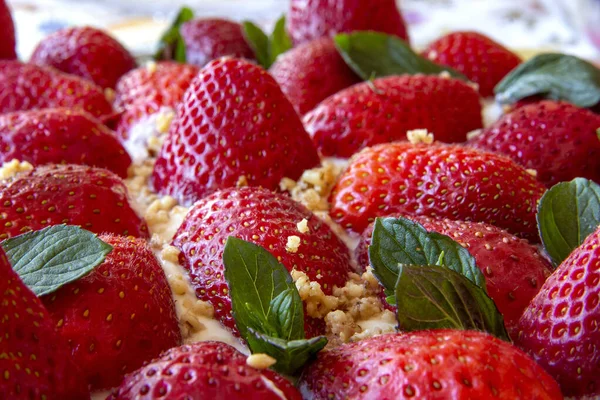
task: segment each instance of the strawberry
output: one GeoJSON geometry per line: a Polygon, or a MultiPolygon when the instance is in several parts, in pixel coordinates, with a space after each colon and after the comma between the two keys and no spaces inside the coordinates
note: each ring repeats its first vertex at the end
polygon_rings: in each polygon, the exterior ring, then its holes
{"type": "Polygon", "coordinates": [[[338,52],[333,41],[329,38],[321,38],[301,45],[279,56],[269,71],[300,115],[304,115],[315,107],[319,102],[345,88],[361,81],[359,77],[348,67],[338,52]]]}
{"type": "MultiPolygon", "coordinates": [[[[240,189],[232,188],[219,191],[197,202],[191,209],[173,239],[173,245],[181,250],[180,263],[189,273],[198,298],[213,304],[216,318],[229,328],[237,332],[231,312],[231,302],[226,281],[223,274],[222,254],[226,240],[230,235],[260,245],[272,254],[289,270],[295,269],[306,273],[310,280],[319,283],[326,294],[331,294],[334,286],[343,286],[351,270],[349,250],[325,223],[300,204],[283,195],[259,188],[245,187],[240,189]],[[286,249],[289,236],[296,236],[302,241],[296,249],[286,249]],[[308,231],[302,233],[296,225],[304,219],[308,220],[308,231]]],[[[322,321],[311,318],[305,313],[307,336],[311,337],[321,333],[322,321]]]]}
{"type": "MultiPolygon", "coordinates": [[[[468,249],[475,260],[478,267],[484,274],[488,293],[493,300],[504,317],[504,321],[509,332],[513,332],[519,318],[531,300],[538,292],[541,286],[552,271],[551,265],[540,253],[536,247],[500,228],[483,223],[462,221],[455,221],[448,219],[440,220],[422,216],[409,218],[420,224],[428,231],[434,231],[450,237],[468,249]]],[[[367,249],[370,244],[373,230],[373,223],[364,231],[356,251],[357,258],[360,266],[365,266],[369,264],[367,249]]]]}
{"type": "Polygon", "coordinates": [[[357,342],[344,344],[329,351],[321,352],[313,363],[307,366],[300,382],[300,389],[305,398],[318,399],[482,399],[500,398],[507,399],[563,399],[558,385],[546,372],[524,353],[515,347],[490,335],[481,332],[452,330],[433,330],[375,336],[357,342]]]}
{"type": "Polygon", "coordinates": [[[479,92],[483,97],[493,96],[493,89],[507,74],[521,63],[519,56],[504,47],[490,38],[480,33],[468,31],[457,31],[446,35],[431,43],[424,53],[426,57],[437,63],[449,66],[457,70],[479,85],[479,92]]]}
{"type": "Polygon", "coordinates": [[[10,10],[4,0],[0,0],[0,38],[3,38],[0,42],[0,59],[16,59],[17,57],[15,49],[16,43],[14,26],[10,10]]]}
{"type": "Polygon", "coordinates": [[[112,112],[112,107],[106,98],[102,89],[89,81],[75,76],[62,73],[54,68],[37,66],[29,64],[25,64],[15,61],[0,61],[0,109],[0,113],[45,108],[63,107],[83,110],[98,118],[108,117],[112,112]]]}
{"type": "Polygon", "coordinates": [[[225,56],[230,56],[238,58],[244,58],[250,60],[254,59],[254,53],[246,41],[243,34],[241,25],[239,23],[223,19],[211,18],[199,18],[183,23],[180,30],[185,45],[186,55],[186,62],[202,67],[214,59],[225,56]]]}
{"type": "Polygon", "coordinates": [[[374,2],[369,0],[292,0],[288,16],[288,28],[290,35],[295,43],[299,44],[325,36],[332,36],[338,33],[365,30],[377,31],[395,35],[408,41],[408,33],[401,13],[396,4],[396,0],[378,0],[374,2]]]}
{"type": "Polygon", "coordinates": [[[350,87],[326,99],[304,117],[304,124],[320,152],[326,156],[348,157],[364,147],[380,143],[406,139],[406,131],[416,129],[426,129],[435,134],[436,139],[445,142],[464,142],[468,132],[482,127],[481,107],[479,97],[475,90],[463,81],[432,75],[404,75],[381,78],[350,87]]]}
{"type": "Polygon", "coordinates": [[[181,100],[185,91],[189,86],[194,77],[198,74],[199,68],[191,65],[165,61],[134,69],[123,76],[117,83],[115,94],[114,109],[124,112],[120,118],[116,130],[123,140],[129,139],[129,131],[133,125],[148,116],[157,112],[163,107],[174,108],[181,100]]]}
{"type": "Polygon", "coordinates": [[[448,218],[484,222],[498,226],[520,236],[538,240],[535,219],[536,205],[545,190],[543,185],[516,163],[506,157],[459,146],[438,144],[428,145],[414,145],[407,142],[397,142],[367,148],[355,156],[332,191],[330,215],[345,228],[360,232],[378,216],[399,213],[408,216],[425,215],[438,218],[448,218]]]}
{"type": "Polygon", "coordinates": [[[302,398],[297,389],[286,379],[267,369],[261,370],[248,366],[246,360],[248,358],[232,347],[222,342],[208,341],[174,348],[164,353],[158,358],[137,371],[128,375],[107,400],[123,400],[184,399],[194,400],[207,399],[220,399],[277,400],[283,399],[298,400],[302,398]]]}
{"type": "Polygon", "coordinates": [[[75,362],[81,367],[92,389],[101,389],[116,386],[125,374],[136,369],[162,352],[181,343],[181,336],[169,285],[162,269],[147,243],[141,239],[106,234],[99,238],[114,247],[103,263],[86,276],[62,287],[54,293],[42,297],[43,302],[55,322],[59,332],[67,340],[75,362]]]}
{"type": "Polygon", "coordinates": [[[565,396],[600,396],[600,379],[598,375],[600,363],[600,353],[597,348],[600,341],[599,319],[600,315],[600,228],[586,238],[582,245],[573,251],[559,266],[544,284],[519,321],[519,333],[515,343],[527,352],[558,381],[565,396]]]}
{"type": "Polygon", "coordinates": [[[549,186],[578,177],[583,177],[600,183],[600,142],[597,131],[600,127],[600,116],[587,109],[582,109],[568,103],[552,101],[542,101],[519,107],[505,115],[469,142],[471,146],[504,154],[525,167],[536,170],[539,180],[549,186]]]}
{"type": "Polygon", "coordinates": [[[104,31],[90,27],[71,27],[62,29],[44,38],[34,50],[30,62],[35,64],[52,66],[64,72],[85,78],[104,88],[114,88],[119,78],[137,65],[134,58],[119,42],[104,31]]]}
{"type": "Polygon", "coordinates": [[[2,336],[0,343],[0,369],[3,377],[0,381],[0,399],[37,399],[44,398],[50,400],[71,399],[69,400],[90,399],[90,394],[87,385],[81,378],[80,372],[71,357],[66,343],[56,331],[54,323],[46,310],[34,293],[29,290],[13,270],[3,250],[0,248],[0,308],[2,317],[0,321],[2,336]]]}
{"type": "Polygon", "coordinates": [[[29,162],[34,165],[38,165],[54,163],[59,164],[81,164],[94,166],[111,170],[123,178],[127,177],[127,169],[131,163],[131,159],[112,131],[92,116],[82,111],[56,108],[0,114],[0,164],[15,159],[29,162]]]}
{"type": "Polygon", "coordinates": [[[283,177],[298,179],[303,171],[318,164],[320,159],[291,103],[287,100],[274,79],[264,69],[243,60],[223,58],[212,62],[203,69],[187,90],[156,162],[152,177],[154,188],[162,194],[168,194],[188,204],[219,189],[234,186],[243,176],[249,185],[275,189],[283,177]]]}
{"type": "Polygon", "coordinates": [[[138,216],[129,204],[127,190],[122,180],[110,171],[104,169],[73,165],[50,165],[37,167],[32,171],[20,174],[8,180],[0,181],[0,202],[2,209],[2,218],[5,222],[0,230],[0,240],[33,230],[38,230],[51,225],[64,224],[77,225],[95,233],[108,232],[118,234],[148,237],[147,225],[138,216]]]}

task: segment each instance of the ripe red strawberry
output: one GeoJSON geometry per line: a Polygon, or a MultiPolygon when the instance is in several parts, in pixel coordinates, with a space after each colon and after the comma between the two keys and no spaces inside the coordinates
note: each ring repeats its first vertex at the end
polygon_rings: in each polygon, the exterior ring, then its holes
{"type": "Polygon", "coordinates": [[[15,49],[15,44],[16,46],[14,25],[10,11],[4,0],[0,0],[0,38],[3,38],[0,42],[0,59],[16,59],[17,57],[15,49]]]}
{"type": "Polygon", "coordinates": [[[20,174],[10,180],[0,181],[0,204],[3,223],[0,229],[0,240],[32,230],[38,230],[51,225],[64,224],[77,225],[96,234],[105,232],[143,237],[148,237],[147,226],[129,205],[127,190],[122,180],[108,170],[76,165],[49,165],[37,167],[32,171],[20,174]]]}
{"type": "Polygon", "coordinates": [[[597,348],[600,340],[600,228],[585,240],[583,244],[570,254],[547,280],[536,297],[531,302],[519,321],[519,333],[515,343],[527,352],[558,381],[565,396],[588,396],[592,397],[600,395],[600,379],[598,375],[600,363],[600,353],[597,348]]]}
{"type": "Polygon", "coordinates": [[[89,81],[72,75],[65,74],[53,68],[25,64],[15,61],[0,61],[0,113],[45,108],[63,107],[82,110],[100,118],[109,116],[112,112],[112,107],[106,98],[102,89],[89,81]]]}
{"type": "Polygon", "coordinates": [[[469,31],[459,31],[445,35],[429,45],[425,52],[425,56],[437,63],[449,66],[457,70],[479,85],[479,91],[483,97],[493,96],[493,89],[508,73],[521,63],[520,57],[483,34],[469,31]]]}
{"type": "Polygon", "coordinates": [[[321,352],[314,363],[307,365],[300,382],[300,389],[305,398],[317,399],[410,399],[490,399],[494,398],[513,399],[563,399],[558,385],[546,372],[524,353],[510,344],[482,332],[451,330],[434,330],[409,333],[388,334],[368,338],[357,342],[344,344],[329,351],[321,352]]]}
{"type": "Polygon", "coordinates": [[[52,66],[66,73],[76,75],[89,80],[104,88],[114,88],[119,78],[124,74],[136,66],[135,58],[115,39],[102,30],[90,27],[71,27],[62,29],[44,38],[38,45],[32,54],[30,62],[35,64],[52,66]]]}
{"type": "Polygon", "coordinates": [[[505,157],[459,146],[438,144],[428,145],[413,145],[407,142],[396,142],[366,149],[356,155],[340,178],[331,195],[330,215],[344,227],[360,233],[375,217],[398,213],[408,216],[416,215],[484,222],[501,227],[520,236],[537,240],[537,231],[535,217],[537,202],[545,191],[544,186],[517,164],[505,157]]]}
{"type": "Polygon", "coordinates": [[[120,116],[116,131],[123,140],[129,139],[129,131],[132,126],[146,117],[157,112],[163,107],[174,108],[179,103],[194,77],[198,74],[199,68],[191,65],[165,61],[132,70],[121,78],[117,84],[115,93],[116,97],[113,105],[115,109],[125,112],[120,116]]]}
{"type": "Polygon", "coordinates": [[[2,374],[0,381],[0,399],[39,399],[58,400],[62,399],[83,400],[90,398],[89,390],[71,356],[66,343],[55,330],[55,325],[47,311],[33,292],[28,289],[13,270],[3,250],[0,248],[0,313],[4,317],[0,318],[0,329],[2,336],[0,343],[0,370],[2,374]]]}
{"type": "Polygon", "coordinates": [[[582,109],[568,103],[552,101],[542,101],[520,107],[505,115],[468,143],[473,146],[484,150],[497,152],[505,155],[527,168],[536,170],[539,180],[549,186],[578,177],[584,177],[600,183],[600,142],[597,131],[600,127],[600,116],[587,109],[582,109]]]}
{"type": "Polygon", "coordinates": [[[80,164],[94,166],[111,170],[123,178],[127,177],[127,169],[131,163],[131,159],[117,138],[115,133],[89,114],[82,111],[57,108],[6,113],[0,115],[0,164],[15,159],[29,162],[34,165],[51,164],[80,164]]]}
{"type": "Polygon", "coordinates": [[[298,179],[303,171],[318,164],[320,159],[291,103],[287,100],[274,79],[262,68],[243,60],[223,58],[212,62],[203,69],[186,92],[155,165],[151,181],[158,192],[171,195],[183,203],[191,203],[219,189],[235,186],[243,175],[249,185],[275,189],[283,177],[298,179]]]}
{"type": "MultiPolygon", "coordinates": [[[[520,317],[532,298],[537,294],[540,288],[552,270],[550,263],[542,256],[536,247],[502,229],[489,224],[473,222],[455,221],[448,219],[439,220],[422,216],[409,218],[420,224],[428,231],[434,231],[450,237],[465,247],[475,259],[478,267],[483,273],[485,277],[488,294],[492,298],[503,315],[505,324],[510,333],[516,333],[514,329],[520,317]]],[[[369,264],[367,249],[371,242],[371,237],[373,230],[372,223],[363,233],[356,251],[357,258],[360,266],[364,267],[369,264]]]]}
{"type": "Polygon", "coordinates": [[[201,18],[185,22],[181,27],[180,32],[185,44],[186,54],[186,62],[202,67],[209,62],[217,58],[225,56],[230,56],[238,58],[254,59],[254,53],[246,41],[243,34],[241,25],[239,23],[223,19],[211,18],[201,18]]]}
{"type": "Polygon", "coordinates": [[[61,335],[66,338],[75,361],[82,370],[93,390],[113,387],[119,383],[125,374],[136,369],[162,352],[181,343],[181,335],[170,288],[163,270],[147,243],[142,239],[113,235],[101,235],[100,239],[114,247],[103,263],[86,276],[64,286],[55,292],[42,298],[61,335]]]}
{"type": "Polygon", "coordinates": [[[303,115],[314,108],[319,102],[345,88],[362,81],[347,65],[339,54],[333,41],[329,38],[322,38],[301,45],[279,56],[269,71],[300,115],[303,115]]]}
{"type": "MultiPolygon", "coordinates": [[[[181,250],[180,263],[189,273],[198,298],[212,303],[215,308],[215,317],[236,332],[235,323],[231,314],[231,302],[228,292],[228,287],[223,275],[222,255],[226,240],[230,235],[262,246],[270,252],[289,270],[295,269],[306,273],[310,280],[318,282],[326,294],[331,294],[334,286],[343,286],[351,270],[349,250],[328,226],[303,206],[285,195],[277,194],[265,189],[252,187],[245,187],[240,189],[232,188],[219,191],[195,203],[173,239],[173,245],[181,250]],[[301,238],[301,243],[295,252],[285,250],[289,235],[301,238]],[[296,225],[304,219],[308,220],[308,232],[301,233],[296,225]]],[[[313,319],[305,315],[307,336],[311,337],[322,333],[322,320],[313,319]]]]}
{"type": "Polygon", "coordinates": [[[408,40],[408,35],[402,15],[396,4],[396,0],[379,0],[375,1],[365,0],[292,0],[288,16],[288,30],[294,42],[298,44],[325,36],[332,36],[337,33],[364,30],[378,31],[398,36],[404,40],[408,40]]]}
{"type": "Polygon", "coordinates": [[[416,129],[426,129],[434,134],[436,139],[445,142],[461,142],[466,140],[466,133],[482,127],[481,109],[479,96],[475,90],[463,81],[430,75],[402,75],[382,78],[352,86],[326,99],[312,111],[305,116],[304,123],[316,146],[323,155],[349,157],[361,148],[380,143],[406,139],[406,131],[416,129]]]}
{"type": "Polygon", "coordinates": [[[115,389],[108,400],[126,400],[187,399],[191,400],[210,399],[282,400],[298,400],[302,398],[299,392],[289,381],[270,370],[259,370],[246,365],[246,356],[223,342],[206,341],[174,348],[164,353],[154,361],[126,377],[119,388],[115,389]]]}

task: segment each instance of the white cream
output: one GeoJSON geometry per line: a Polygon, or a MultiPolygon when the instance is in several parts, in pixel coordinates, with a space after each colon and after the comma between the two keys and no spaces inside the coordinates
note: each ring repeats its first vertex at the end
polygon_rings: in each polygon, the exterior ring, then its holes
{"type": "Polygon", "coordinates": [[[488,127],[499,119],[504,113],[502,105],[498,103],[492,98],[487,98],[482,100],[483,126],[488,127]]]}
{"type": "Polygon", "coordinates": [[[162,107],[159,111],[143,118],[130,127],[128,139],[124,142],[124,146],[134,162],[140,162],[156,155],[162,143],[162,139],[168,131],[170,121],[174,113],[173,109],[169,107],[162,107]]]}

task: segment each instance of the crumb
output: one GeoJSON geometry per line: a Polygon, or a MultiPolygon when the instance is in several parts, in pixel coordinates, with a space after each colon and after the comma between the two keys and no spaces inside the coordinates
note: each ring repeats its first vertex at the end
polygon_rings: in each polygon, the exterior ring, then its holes
{"type": "Polygon", "coordinates": [[[533,169],[526,169],[526,172],[530,175],[534,177],[537,177],[538,173],[537,175],[537,170],[533,169]]]}
{"type": "Polygon", "coordinates": [[[242,176],[239,176],[237,181],[236,183],[236,187],[239,188],[248,186],[248,182],[246,176],[244,175],[240,175],[242,176]]]}
{"type": "Polygon", "coordinates": [[[415,130],[410,130],[406,133],[408,141],[412,144],[421,144],[419,143],[428,144],[432,144],[434,141],[434,137],[433,133],[429,133],[426,129],[413,129],[415,130]]]}
{"type": "Polygon", "coordinates": [[[170,110],[168,111],[158,113],[156,120],[156,129],[159,133],[163,134],[167,133],[170,127],[172,121],[174,117],[174,112],[170,110]]]}
{"type": "Polygon", "coordinates": [[[323,318],[328,313],[338,307],[339,302],[336,297],[327,295],[322,291],[321,285],[317,282],[312,282],[304,272],[292,270],[291,275],[301,298],[304,302],[306,306],[306,311],[309,316],[315,318],[323,318]]]}
{"type": "Polygon", "coordinates": [[[104,95],[106,99],[109,103],[113,103],[116,98],[116,91],[111,88],[105,88],[104,91],[104,95]]]}
{"type": "Polygon", "coordinates": [[[278,361],[272,357],[266,354],[262,353],[256,353],[248,356],[246,360],[246,364],[251,367],[258,369],[267,369],[273,365],[278,361]]]}
{"type": "Polygon", "coordinates": [[[26,161],[22,162],[16,159],[12,159],[11,161],[3,163],[0,169],[0,180],[6,180],[12,178],[21,173],[26,172],[33,170],[33,165],[26,161]]]}
{"type": "Polygon", "coordinates": [[[157,63],[154,61],[148,61],[145,65],[145,67],[148,72],[152,74],[157,71],[157,63]]]}
{"type": "Polygon", "coordinates": [[[295,253],[297,252],[300,245],[301,241],[300,237],[293,235],[289,236],[288,235],[286,246],[286,251],[290,253],[295,253]]]}
{"type": "MultiPolygon", "coordinates": [[[[444,70],[445,71],[441,71],[438,76],[445,79],[451,79],[452,77],[448,71],[444,70]]],[[[433,55],[435,57],[437,54],[437,52],[433,51],[429,53],[430,55],[430,59],[433,55]]]]}
{"type": "Polygon", "coordinates": [[[305,217],[304,219],[297,223],[297,228],[300,233],[305,233],[309,232],[308,221],[305,217]]]}

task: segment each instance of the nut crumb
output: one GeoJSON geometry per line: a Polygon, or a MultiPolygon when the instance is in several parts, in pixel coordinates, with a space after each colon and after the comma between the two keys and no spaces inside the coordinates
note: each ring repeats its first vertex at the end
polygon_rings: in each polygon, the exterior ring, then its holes
{"type": "Polygon", "coordinates": [[[295,253],[297,252],[301,242],[301,238],[295,235],[290,235],[292,236],[288,236],[286,246],[286,251],[290,253],[295,253]]]}
{"type": "Polygon", "coordinates": [[[537,177],[538,173],[537,174],[537,170],[533,169],[526,169],[526,172],[530,175],[534,177],[537,177]]]}
{"type": "Polygon", "coordinates": [[[152,74],[157,71],[157,63],[154,61],[148,61],[145,65],[145,67],[148,72],[152,74]]]}
{"type": "Polygon", "coordinates": [[[407,131],[407,137],[408,141],[412,144],[421,144],[419,143],[428,144],[432,144],[434,141],[434,137],[433,133],[429,133],[426,129],[415,129],[407,131]]]}
{"type": "Polygon", "coordinates": [[[239,176],[237,181],[236,183],[236,187],[239,188],[248,186],[248,182],[246,176],[244,175],[240,175],[242,176],[239,176]]]}
{"type": "Polygon", "coordinates": [[[277,361],[276,359],[266,354],[262,353],[256,353],[248,356],[246,360],[246,364],[251,367],[258,369],[266,369],[274,365],[277,361]]]}
{"type": "Polygon", "coordinates": [[[20,173],[27,172],[33,170],[33,165],[26,161],[22,162],[16,159],[12,159],[11,161],[3,163],[0,169],[0,180],[4,180],[9,179],[14,177],[20,173]]]}
{"type": "Polygon", "coordinates": [[[297,223],[297,228],[300,233],[305,233],[309,232],[308,221],[305,217],[304,219],[297,223]]]}
{"type": "Polygon", "coordinates": [[[467,140],[471,140],[478,136],[482,133],[483,130],[481,129],[476,129],[467,133],[466,136],[467,140]]]}
{"type": "Polygon", "coordinates": [[[156,118],[156,127],[157,131],[161,134],[164,134],[168,132],[172,121],[175,115],[173,111],[169,110],[164,112],[159,112],[156,118]]]}

